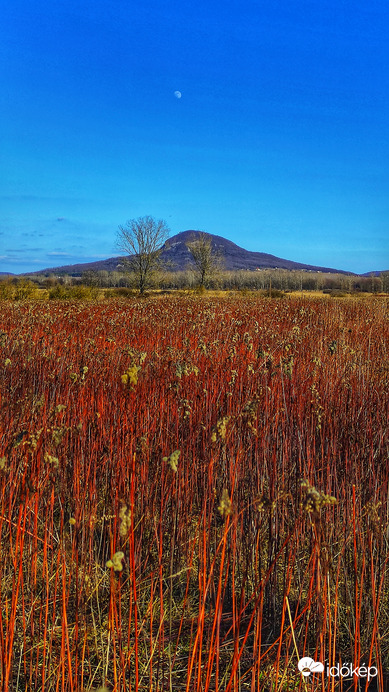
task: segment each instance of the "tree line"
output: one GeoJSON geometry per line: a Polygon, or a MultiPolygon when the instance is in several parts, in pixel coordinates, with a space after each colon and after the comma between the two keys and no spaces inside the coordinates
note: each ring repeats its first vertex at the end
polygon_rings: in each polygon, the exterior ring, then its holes
{"type": "Polygon", "coordinates": [[[331,294],[356,292],[389,293],[389,272],[384,272],[377,276],[364,277],[345,274],[332,274],[314,271],[270,269],[227,271],[223,268],[223,257],[213,248],[211,236],[203,231],[199,233],[186,243],[192,263],[185,270],[172,271],[161,263],[161,256],[164,245],[169,236],[170,230],[163,219],[157,220],[149,215],[130,220],[123,226],[119,226],[116,241],[117,248],[124,253],[121,271],[87,270],[78,276],[52,274],[48,276],[32,275],[23,279],[16,278],[0,281],[0,297],[7,294],[6,286],[19,286],[17,293],[22,298],[30,293],[27,284],[30,277],[30,288],[37,285],[49,290],[51,298],[62,297],[59,286],[88,287],[92,289],[120,289],[137,290],[142,295],[148,290],[194,289],[203,290],[262,290],[274,295],[276,291],[280,292],[301,291],[321,291],[331,294]]]}

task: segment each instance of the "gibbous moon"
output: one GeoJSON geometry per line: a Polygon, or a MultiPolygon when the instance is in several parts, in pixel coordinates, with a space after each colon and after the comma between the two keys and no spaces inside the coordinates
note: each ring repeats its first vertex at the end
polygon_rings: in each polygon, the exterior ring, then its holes
{"type": "Polygon", "coordinates": [[[181,92],[177,90],[177,91],[174,92],[174,96],[178,99],[180,99],[182,96],[181,92]]]}

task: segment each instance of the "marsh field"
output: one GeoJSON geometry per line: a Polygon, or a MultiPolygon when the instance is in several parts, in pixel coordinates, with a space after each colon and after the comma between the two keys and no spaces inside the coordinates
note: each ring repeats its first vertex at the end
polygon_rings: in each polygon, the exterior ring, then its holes
{"type": "Polygon", "coordinates": [[[273,692],[360,689],[361,679],[344,680],[317,673],[303,678],[296,665],[304,655],[331,665],[344,662],[376,667],[378,673],[367,689],[382,690],[389,667],[389,451],[388,447],[389,339],[389,299],[385,297],[352,298],[219,296],[172,296],[86,302],[20,300],[0,302],[0,676],[2,692],[77,692],[102,689],[118,692],[273,692]]]}

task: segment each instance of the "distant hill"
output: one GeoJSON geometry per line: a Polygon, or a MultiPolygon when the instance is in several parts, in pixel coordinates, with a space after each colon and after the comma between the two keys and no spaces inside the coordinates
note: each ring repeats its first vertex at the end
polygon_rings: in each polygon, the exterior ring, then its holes
{"type": "Polygon", "coordinates": [[[65,265],[57,267],[52,267],[32,272],[25,272],[23,276],[44,275],[62,275],[79,276],[86,271],[98,271],[102,270],[111,271],[120,271],[123,267],[123,261],[126,257],[120,256],[92,262],[74,264],[70,265],[65,265]]]}
{"type": "MultiPolygon", "coordinates": [[[[218,235],[206,234],[211,238],[214,249],[218,251],[223,260],[224,267],[228,270],[251,270],[273,268],[293,270],[319,271],[324,272],[349,274],[350,272],[331,268],[305,264],[283,259],[267,253],[249,251],[226,239],[218,235]]],[[[176,269],[181,269],[191,263],[191,257],[186,244],[191,241],[196,239],[201,232],[189,230],[180,233],[169,239],[165,244],[162,256],[163,260],[171,262],[176,269]]]]}
{"type": "MultiPolygon", "coordinates": [[[[228,270],[251,270],[277,268],[291,270],[301,270],[317,272],[351,274],[352,272],[326,267],[305,264],[277,257],[266,253],[249,251],[226,239],[221,236],[210,234],[206,234],[211,238],[214,249],[218,251],[222,259],[224,268],[228,270]]],[[[192,264],[190,254],[186,244],[199,236],[200,231],[188,230],[177,234],[167,240],[163,248],[161,257],[171,271],[183,270],[192,264]]],[[[93,262],[75,264],[52,268],[48,268],[31,273],[24,273],[29,275],[68,274],[76,277],[87,271],[119,271],[123,268],[124,256],[119,256],[93,262]]]]}
{"type": "Polygon", "coordinates": [[[384,274],[388,273],[389,270],[383,270],[381,271],[373,271],[367,272],[361,275],[361,276],[366,277],[378,277],[382,274],[384,274]]]}

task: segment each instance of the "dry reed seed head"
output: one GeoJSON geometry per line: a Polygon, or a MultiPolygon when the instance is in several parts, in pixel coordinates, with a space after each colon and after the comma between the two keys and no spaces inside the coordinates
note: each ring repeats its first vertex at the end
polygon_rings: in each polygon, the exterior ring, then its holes
{"type": "Polygon", "coordinates": [[[192,412],[192,408],[188,400],[186,399],[182,399],[178,408],[178,410],[183,412],[183,418],[186,419],[190,417],[192,412]]]}
{"type": "Polygon", "coordinates": [[[293,372],[294,358],[292,354],[290,354],[282,359],[283,367],[285,373],[288,378],[291,379],[293,372]]]}
{"type": "Polygon", "coordinates": [[[4,457],[0,457],[0,470],[6,470],[6,464],[7,460],[5,456],[4,457]]]}
{"type": "Polygon", "coordinates": [[[233,360],[233,359],[236,355],[237,354],[237,350],[235,345],[231,345],[229,348],[229,351],[228,360],[233,360]]]}
{"type": "Polygon", "coordinates": [[[138,382],[139,372],[147,356],[147,352],[138,351],[129,347],[123,349],[126,354],[130,355],[131,359],[131,364],[126,371],[121,377],[122,383],[125,387],[135,388],[138,382]],[[139,365],[135,362],[138,361],[139,365]]]}
{"type": "Polygon", "coordinates": [[[106,567],[115,569],[113,570],[115,571],[119,571],[119,572],[123,570],[123,566],[124,554],[122,551],[118,551],[113,555],[112,559],[107,561],[106,563],[106,567]]]}
{"type": "Polygon", "coordinates": [[[82,380],[84,380],[89,368],[87,366],[83,366],[80,370],[80,376],[82,380]]]}
{"type": "Polygon", "coordinates": [[[230,416],[226,416],[218,421],[212,432],[211,437],[211,442],[216,442],[218,438],[225,441],[227,430],[227,425],[230,420],[230,416]]]}
{"type": "Polygon", "coordinates": [[[51,432],[51,438],[54,445],[55,446],[59,446],[62,441],[62,439],[66,432],[70,431],[71,428],[61,427],[52,428],[52,429],[48,428],[46,432],[51,432]]]}
{"type": "Polygon", "coordinates": [[[197,376],[200,372],[198,367],[186,361],[176,363],[176,375],[179,380],[184,376],[188,376],[193,373],[197,376]]]}
{"type": "Polygon", "coordinates": [[[4,364],[6,366],[10,365],[12,361],[8,358],[6,358],[4,364]]]}
{"type": "Polygon", "coordinates": [[[229,385],[234,384],[236,379],[238,376],[238,371],[236,369],[232,369],[230,375],[231,373],[231,379],[229,383],[228,383],[229,385]]]}
{"type": "Polygon", "coordinates": [[[57,457],[51,455],[47,452],[45,452],[44,456],[44,460],[55,468],[58,468],[59,464],[59,461],[57,457]]]}
{"type": "Polygon", "coordinates": [[[328,505],[333,505],[337,503],[337,499],[333,496],[328,495],[320,492],[315,488],[309,484],[308,480],[303,480],[301,483],[301,487],[304,492],[305,490],[305,496],[301,504],[301,505],[305,511],[319,513],[322,507],[328,505]]]}
{"type": "Polygon", "coordinates": [[[132,363],[136,361],[138,361],[140,366],[143,364],[147,356],[147,352],[139,351],[136,349],[127,346],[123,348],[122,352],[130,356],[132,363]]]}
{"type": "Polygon", "coordinates": [[[148,441],[147,436],[142,436],[137,440],[136,447],[136,452],[138,453],[146,451],[148,447],[148,441]]]}
{"type": "Polygon", "coordinates": [[[243,409],[243,415],[252,421],[256,418],[258,410],[259,405],[259,401],[258,399],[254,399],[249,401],[245,404],[245,405],[243,409]]]}
{"type": "Polygon", "coordinates": [[[384,526],[384,523],[382,523],[378,510],[382,506],[382,502],[375,503],[371,501],[366,503],[362,510],[362,516],[368,518],[372,523],[376,530],[379,528],[384,526]]]}
{"type": "Polygon", "coordinates": [[[168,457],[163,457],[163,461],[168,462],[173,472],[176,473],[177,471],[178,465],[178,461],[181,454],[181,450],[176,450],[168,457]]]}
{"type": "Polygon", "coordinates": [[[60,413],[66,409],[66,405],[60,404],[59,404],[55,407],[54,412],[56,413],[60,413]]]}
{"type": "Polygon", "coordinates": [[[32,433],[28,436],[30,437],[21,444],[29,446],[33,449],[36,449],[39,440],[43,431],[43,428],[42,428],[35,432],[36,433],[32,433]]]}
{"type": "Polygon", "coordinates": [[[218,508],[220,515],[224,518],[232,513],[232,503],[229,496],[227,489],[223,489],[220,502],[218,508]]]}
{"type": "Polygon", "coordinates": [[[141,367],[133,363],[121,377],[122,382],[125,387],[130,387],[134,388],[138,382],[138,375],[141,367]]]}
{"type": "Polygon", "coordinates": [[[249,419],[247,422],[247,426],[255,436],[258,436],[258,430],[249,419]]]}
{"type": "Polygon", "coordinates": [[[258,510],[259,511],[271,511],[275,508],[275,503],[270,501],[270,499],[265,495],[261,495],[256,501],[255,503],[258,510]]]}
{"type": "Polygon", "coordinates": [[[121,521],[119,530],[119,534],[123,539],[127,536],[131,526],[131,510],[127,508],[124,504],[119,511],[119,517],[121,521]]]}

